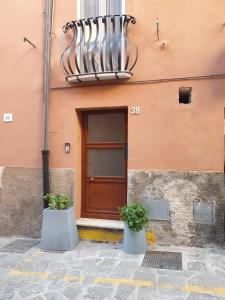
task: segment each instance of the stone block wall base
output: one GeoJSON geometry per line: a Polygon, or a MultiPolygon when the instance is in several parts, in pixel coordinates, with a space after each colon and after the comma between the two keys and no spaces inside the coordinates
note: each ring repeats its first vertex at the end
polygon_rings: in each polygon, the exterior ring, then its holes
{"type": "MultiPolygon", "coordinates": [[[[147,236],[151,244],[156,236],[156,242],[176,245],[199,246],[209,245],[209,243],[215,243],[224,244],[224,174],[219,172],[189,172],[167,171],[137,170],[129,170],[128,175],[128,202],[135,201],[147,201],[153,199],[165,200],[169,202],[169,221],[151,220],[147,228],[147,236]],[[201,222],[197,222],[193,213],[199,202],[203,209],[208,206],[214,209],[212,222],[204,222],[205,214],[204,210],[198,216],[201,222]]],[[[42,198],[42,170],[38,168],[18,168],[0,167],[0,235],[5,236],[18,235],[36,238],[40,237],[42,220],[43,201],[42,198]]],[[[72,197],[74,194],[74,169],[51,169],[50,174],[51,192],[56,193],[65,194],[72,197]]],[[[121,241],[123,232],[117,233],[103,229],[96,231],[80,228],[80,232],[81,238],[104,241],[121,241]]]]}
{"type": "Polygon", "coordinates": [[[74,169],[70,168],[51,168],[50,171],[50,189],[52,193],[57,194],[61,194],[69,196],[72,198],[73,198],[74,186],[74,169]]]}
{"type": "Polygon", "coordinates": [[[37,168],[16,168],[7,167],[1,168],[0,189],[0,236],[9,236],[13,235],[26,236],[39,239],[41,230],[43,203],[42,196],[42,170],[37,168]]]}
{"type": "Polygon", "coordinates": [[[155,232],[157,242],[176,245],[199,246],[204,246],[210,243],[215,243],[224,244],[224,174],[219,172],[190,172],[168,171],[134,170],[129,170],[128,177],[128,201],[142,201],[161,200],[163,199],[169,202],[169,221],[151,220],[148,226],[148,229],[155,232]],[[205,211],[200,209],[195,221],[194,214],[194,207],[197,207],[200,202],[202,208],[207,207],[213,207],[212,217],[213,219],[211,223],[209,216],[206,215],[205,211]]]}

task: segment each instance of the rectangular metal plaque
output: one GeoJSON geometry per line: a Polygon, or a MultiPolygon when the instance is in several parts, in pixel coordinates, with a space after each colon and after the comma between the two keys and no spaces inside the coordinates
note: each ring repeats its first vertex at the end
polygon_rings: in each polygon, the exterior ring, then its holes
{"type": "Polygon", "coordinates": [[[198,224],[213,224],[215,221],[215,202],[209,203],[201,201],[194,201],[193,204],[193,221],[198,224]]]}
{"type": "Polygon", "coordinates": [[[156,220],[169,221],[169,201],[163,199],[159,199],[145,198],[144,200],[143,198],[143,203],[144,207],[148,210],[150,220],[156,220]]]}

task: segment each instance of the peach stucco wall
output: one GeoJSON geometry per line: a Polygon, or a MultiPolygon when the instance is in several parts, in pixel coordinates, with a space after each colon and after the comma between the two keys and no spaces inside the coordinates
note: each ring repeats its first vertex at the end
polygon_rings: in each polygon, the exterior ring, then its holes
{"type": "Polygon", "coordinates": [[[134,104],[141,107],[141,113],[138,117],[128,113],[128,143],[129,150],[128,167],[136,169],[171,170],[203,170],[223,171],[223,109],[225,105],[225,78],[187,81],[180,81],[151,84],[135,84],[136,81],[152,79],[203,75],[225,73],[225,1],[221,0],[216,1],[210,0],[186,0],[182,1],[146,0],[126,0],[126,11],[137,18],[137,24],[130,27],[130,34],[139,48],[139,59],[132,79],[133,85],[113,85],[64,89],[59,88],[68,86],[59,67],[59,57],[68,41],[61,29],[65,22],[76,18],[76,8],[75,1],[69,0],[58,0],[55,5],[54,32],[53,44],[50,110],[50,135],[51,167],[74,167],[79,171],[79,163],[77,159],[80,153],[79,124],[75,110],[87,108],[120,107],[124,106],[129,107],[128,112],[134,104]],[[192,104],[186,105],[178,104],[178,89],[182,86],[192,86],[193,90],[192,104]],[[158,16],[160,24],[160,41],[157,41],[155,20],[158,16]],[[72,146],[70,154],[65,154],[63,148],[64,142],[70,142],[72,146]],[[161,45],[164,40],[167,46],[162,50],[161,45]]]}
{"type": "MultiPolygon", "coordinates": [[[[68,21],[76,18],[76,0],[56,0],[55,5],[52,41],[50,110],[50,126],[49,130],[50,148],[50,162],[52,167],[72,167],[79,168],[79,124],[75,110],[84,108],[126,106],[139,105],[142,113],[138,116],[129,115],[129,156],[128,167],[168,170],[208,170],[221,171],[223,167],[223,108],[225,104],[225,78],[152,84],[117,85],[66,89],[54,89],[68,86],[59,65],[60,55],[69,40],[61,30],[62,26],[68,21]],[[179,86],[193,86],[193,103],[186,106],[178,104],[178,90],[179,86]],[[63,148],[64,142],[71,142],[71,153],[66,155],[63,148]]],[[[139,59],[131,82],[152,79],[225,73],[225,0],[219,0],[182,0],[126,0],[126,12],[137,17],[137,25],[130,25],[130,35],[139,48],[139,59]],[[160,41],[156,41],[156,26],[155,21],[158,16],[160,24],[160,41]],[[164,40],[167,44],[163,50],[160,46],[164,40]]],[[[36,1],[13,0],[0,2],[1,17],[0,21],[1,51],[0,63],[1,67],[0,82],[0,134],[1,138],[0,157],[0,166],[23,166],[36,167],[41,165],[41,154],[43,135],[42,76],[43,56],[43,12],[44,0],[36,1]],[[2,123],[2,117],[4,112],[12,112],[15,120],[11,123],[2,123]],[[38,47],[34,49],[28,44],[22,42],[25,35],[38,47]]]]}
{"type": "Polygon", "coordinates": [[[75,157],[80,149],[76,144],[80,144],[80,132],[75,109],[99,107],[99,108],[129,106],[129,111],[132,105],[140,106],[142,114],[135,116],[128,113],[128,167],[135,169],[174,170],[209,170],[220,171],[223,167],[223,106],[225,90],[224,79],[212,81],[192,81],[194,103],[186,106],[178,104],[178,87],[183,85],[187,82],[166,83],[159,85],[152,85],[130,86],[126,88],[122,86],[114,86],[98,87],[96,92],[96,87],[80,88],[71,89],[67,91],[52,91],[50,123],[52,130],[50,135],[51,155],[51,164],[55,167],[77,167],[78,162],[75,157]],[[66,141],[71,143],[71,153],[65,155],[63,145],[66,141]]]}
{"type": "Polygon", "coordinates": [[[1,14],[0,23],[0,64],[1,68],[0,77],[0,155],[0,166],[23,167],[41,167],[42,131],[42,63],[43,57],[42,53],[43,35],[43,9],[44,1],[40,0],[36,1],[16,0],[0,1],[0,10],[1,14]],[[3,123],[3,113],[13,113],[13,123],[3,123]],[[35,49],[27,43],[23,43],[23,37],[30,39],[37,47],[35,49]]]}
{"type": "MultiPolygon", "coordinates": [[[[135,16],[137,21],[136,25],[130,25],[130,35],[137,45],[139,49],[139,58],[138,63],[134,70],[134,76],[132,81],[173,77],[178,77],[219,73],[225,73],[224,61],[225,59],[225,19],[224,15],[225,5],[225,0],[197,0],[134,0],[126,0],[126,13],[135,16]],[[159,18],[160,40],[157,40],[156,29],[156,18],[159,18]],[[168,44],[163,49],[161,46],[164,41],[168,44]]],[[[68,46],[69,36],[64,34],[61,29],[66,22],[72,20],[76,19],[76,4],[77,0],[56,0],[55,5],[54,31],[53,44],[52,69],[54,73],[52,77],[52,86],[66,86],[59,64],[59,57],[66,44],[68,46]]]]}

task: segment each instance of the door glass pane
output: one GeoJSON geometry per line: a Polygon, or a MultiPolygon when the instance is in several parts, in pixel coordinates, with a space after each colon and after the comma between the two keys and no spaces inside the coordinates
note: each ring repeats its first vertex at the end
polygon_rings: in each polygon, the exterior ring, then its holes
{"type": "MultiPolygon", "coordinates": [[[[105,71],[111,71],[111,67],[109,61],[109,50],[112,40],[113,39],[118,40],[121,33],[120,32],[120,26],[119,17],[117,17],[115,24],[115,37],[113,37],[113,32],[111,19],[107,17],[107,31],[105,43],[101,45],[100,42],[104,35],[104,24],[100,20],[99,27],[99,38],[95,44],[93,49],[93,42],[96,36],[96,25],[92,24],[92,38],[87,45],[86,43],[89,38],[89,30],[87,26],[85,26],[85,36],[83,42],[81,43],[79,51],[82,58],[83,46],[87,46],[87,53],[85,53],[86,58],[87,70],[84,67],[82,59],[81,59],[80,63],[80,67],[81,73],[91,73],[96,71],[99,72],[101,71],[100,56],[100,44],[103,48],[103,58],[105,66],[105,71]],[[97,62],[96,66],[96,70],[93,69],[92,62],[92,53],[95,52],[95,57],[97,62]]],[[[122,0],[80,0],[80,18],[82,19],[93,18],[102,15],[122,15],[122,0]]],[[[113,65],[112,69],[118,71],[118,51],[121,51],[118,47],[119,43],[115,42],[117,43],[113,43],[113,58],[112,56],[113,65]]],[[[78,28],[78,34],[79,36],[82,28],[78,28]]]]}
{"type": "Polygon", "coordinates": [[[124,154],[124,149],[88,149],[87,152],[87,175],[88,177],[101,176],[125,176],[124,154]]]}
{"type": "Polygon", "coordinates": [[[106,14],[109,15],[107,14],[111,15],[122,14],[122,0],[106,0],[106,14]]]}
{"type": "Polygon", "coordinates": [[[118,143],[125,142],[125,121],[124,114],[114,113],[111,114],[103,114],[89,115],[88,118],[88,135],[87,139],[89,143],[108,142],[113,142],[118,143]]]}
{"type": "Polygon", "coordinates": [[[81,18],[86,18],[95,17],[100,15],[100,5],[105,7],[101,7],[102,14],[104,15],[106,14],[107,15],[122,14],[122,0],[108,0],[104,1],[98,0],[80,0],[81,12],[81,18]]]}
{"type": "Polygon", "coordinates": [[[83,19],[99,16],[99,0],[82,0],[80,1],[81,5],[81,18],[85,18],[83,19]]]}
{"type": "MultiPolygon", "coordinates": [[[[119,42],[119,39],[122,33],[120,31],[120,18],[116,16],[115,21],[115,36],[113,36],[113,25],[110,19],[108,17],[107,22],[108,20],[107,35],[105,45],[105,56],[108,58],[110,54],[110,45],[113,39],[114,39],[119,42]]],[[[122,13],[122,0],[106,0],[106,15],[121,15],[122,13]]],[[[118,54],[120,50],[121,52],[121,47],[118,42],[114,43],[113,44],[113,70],[118,70],[118,54]]],[[[106,62],[106,70],[111,72],[111,68],[110,64],[109,59],[106,59],[105,64],[106,62]]]]}

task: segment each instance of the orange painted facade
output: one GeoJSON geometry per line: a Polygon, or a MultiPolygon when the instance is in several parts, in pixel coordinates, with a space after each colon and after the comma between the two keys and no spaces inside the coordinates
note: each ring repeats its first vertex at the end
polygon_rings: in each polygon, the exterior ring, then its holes
{"type": "MultiPolygon", "coordinates": [[[[222,172],[224,167],[224,126],[225,84],[225,0],[200,0],[196,1],[192,0],[126,0],[126,13],[136,17],[137,23],[129,27],[129,35],[139,49],[139,57],[131,79],[127,81],[116,81],[93,86],[73,85],[67,83],[59,63],[60,55],[70,42],[70,34],[61,32],[66,22],[77,19],[77,4],[75,0],[54,0],[53,25],[51,37],[49,118],[49,134],[50,168],[75,169],[75,181],[74,197],[77,209],[77,216],[80,216],[81,190],[81,144],[80,111],[88,109],[128,108],[128,170],[132,170],[222,172]],[[192,87],[192,104],[179,104],[179,87],[192,87]],[[140,107],[140,115],[131,115],[131,109],[134,105],[140,107]],[[64,143],[71,143],[71,150],[69,154],[64,152],[64,143]],[[156,32],[156,21],[157,17],[159,21],[159,41],[156,32]],[[208,76],[208,78],[196,78],[200,76],[208,76]],[[210,75],[222,75],[217,78],[210,75]]],[[[0,34],[1,38],[0,111],[1,119],[0,134],[1,138],[0,157],[0,166],[13,167],[41,168],[41,150],[43,146],[43,111],[42,92],[43,52],[43,23],[44,1],[14,1],[0,3],[1,19],[0,34]],[[3,113],[13,113],[13,123],[2,122],[3,113]],[[28,38],[35,44],[36,48],[22,41],[24,36],[28,38]]]]}
{"type": "Polygon", "coordinates": [[[133,85],[127,85],[117,82],[113,85],[87,87],[59,88],[70,86],[65,81],[60,68],[58,59],[63,49],[68,42],[66,35],[61,31],[61,27],[68,21],[76,18],[74,1],[56,1],[52,45],[51,78],[50,123],[50,139],[51,167],[58,168],[76,168],[76,199],[80,199],[80,171],[81,167],[80,158],[80,125],[77,111],[84,109],[122,107],[128,107],[128,169],[137,169],[190,171],[223,171],[223,108],[225,104],[225,78],[198,80],[183,80],[167,82],[151,83],[145,82],[149,80],[219,74],[225,73],[225,32],[223,12],[225,8],[225,1],[220,1],[216,5],[211,1],[202,0],[198,2],[182,1],[151,1],[147,0],[137,1],[126,0],[126,13],[136,17],[137,23],[130,28],[130,36],[139,49],[139,57],[133,78],[129,81],[133,85]],[[178,97],[179,87],[192,86],[192,103],[187,105],[179,104],[178,97]],[[131,106],[140,106],[141,114],[136,116],[130,114],[131,106]],[[65,142],[70,142],[72,147],[70,154],[65,154],[63,146],[65,142]],[[156,20],[158,16],[160,30],[158,42],[156,32],[156,20]],[[166,46],[161,46],[164,41],[166,46]]]}
{"type": "MultiPolygon", "coordinates": [[[[53,90],[63,86],[69,86],[65,80],[59,64],[60,55],[67,45],[68,39],[61,29],[68,20],[76,19],[76,1],[72,0],[63,1],[57,0],[55,4],[52,40],[51,72],[50,119],[50,150],[54,149],[51,158],[51,165],[55,167],[74,167],[75,163],[76,119],[75,109],[101,107],[128,106],[130,111],[131,106],[138,105],[141,109],[141,116],[129,116],[129,168],[149,168],[163,170],[210,170],[219,171],[223,170],[223,113],[225,88],[224,79],[215,79],[144,84],[135,84],[136,82],[156,79],[217,74],[224,73],[224,64],[225,32],[223,11],[225,1],[219,0],[215,6],[213,1],[199,1],[197,5],[188,1],[154,1],[142,0],[140,5],[139,1],[126,0],[126,12],[136,17],[138,23],[130,28],[130,35],[139,48],[139,59],[132,79],[133,85],[125,85],[120,84],[94,87],[53,90]],[[178,104],[178,88],[184,86],[193,86],[192,104],[186,106],[178,104]],[[70,155],[65,155],[63,145],[66,140],[70,141],[74,146],[70,155]],[[160,24],[160,41],[157,41],[155,20],[158,16],[160,24]],[[146,144],[145,148],[140,147],[144,140],[146,144]],[[166,45],[163,49],[161,45],[165,40],[166,45]],[[67,122],[63,122],[66,115],[67,122]]],[[[2,145],[0,151],[1,166],[40,166],[40,150],[42,146],[42,135],[43,107],[41,97],[43,52],[43,13],[44,1],[23,5],[15,0],[12,7],[12,3],[1,3],[1,10],[6,12],[1,19],[1,47],[2,51],[1,62],[1,114],[11,112],[15,115],[13,124],[2,124],[1,129],[2,145]],[[18,19],[20,15],[27,15],[16,23],[13,36],[7,32],[9,20],[18,19]],[[34,49],[28,44],[23,43],[23,36],[29,37],[38,48],[34,49]]]]}
{"type": "Polygon", "coordinates": [[[1,54],[0,61],[1,68],[0,81],[0,111],[1,119],[0,134],[1,138],[0,157],[0,165],[8,167],[29,167],[33,168],[41,166],[41,156],[40,152],[42,148],[43,130],[42,76],[43,68],[43,5],[44,1],[29,1],[13,1],[9,2],[1,1],[0,6],[1,15],[0,30],[1,43],[0,50],[1,54]],[[3,123],[3,113],[13,113],[13,123],[3,123]],[[29,39],[36,45],[36,49],[23,41],[24,36],[29,39]]]}

